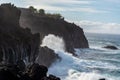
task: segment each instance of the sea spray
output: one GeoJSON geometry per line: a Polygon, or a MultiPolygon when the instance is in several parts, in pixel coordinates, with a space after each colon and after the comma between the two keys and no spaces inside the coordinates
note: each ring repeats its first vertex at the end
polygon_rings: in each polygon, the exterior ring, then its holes
{"type": "Polygon", "coordinates": [[[50,35],[45,36],[42,42],[41,47],[47,46],[49,48],[56,51],[62,51],[60,50],[64,51],[65,50],[65,46],[64,41],[62,38],[63,37],[56,36],[52,34],[48,34],[50,35]]]}

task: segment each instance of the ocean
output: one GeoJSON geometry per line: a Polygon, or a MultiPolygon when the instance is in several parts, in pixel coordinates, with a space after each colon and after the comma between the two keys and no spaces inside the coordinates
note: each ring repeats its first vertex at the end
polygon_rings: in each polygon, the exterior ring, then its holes
{"type": "Polygon", "coordinates": [[[100,34],[86,33],[86,38],[88,39],[89,45],[90,48],[84,49],[75,49],[76,52],[75,53],[79,56],[75,57],[73,56],[67,52],[65,52],[63,46],[64,46],[64,42],[62,42],[62,38],[58,37],[53,36],[55,35],[49,36],[49,40],[51,38],[53,42],[45,41],[46,44],[45,45],[52,49],[54,49],[55,53],[59,55],[61,58],[61,60],[59,60],[52,64],[52,66],[50,67],[48,72],[59,77],[63,80],[98,80],[102,78],[105,78],[107,80],[120,80],[120,39],[120,35],[101,34],[100,34]],[[105,46],[107,46],[108,45],[112,45],[117,47],[118,48],[119,48],[118,50],[114,50],[102,48],[105,46]],[[54,47],[50,44],[54,44],[52,43],[56,44],[54,47]],[[56,40],[56,43],[55,42],[56,40]]]}

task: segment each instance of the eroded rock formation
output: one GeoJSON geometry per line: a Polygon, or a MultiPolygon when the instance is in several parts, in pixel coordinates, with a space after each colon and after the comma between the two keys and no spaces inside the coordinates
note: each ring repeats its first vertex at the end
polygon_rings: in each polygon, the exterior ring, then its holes
{"type": "Polygon", "coordinates": [[[42,42],[42,41],[44,37],[45,36],[49,34],[53,34],[63,38],[65,42],[66,50],[66,51],[70,52],[74,52],[74,48],[87,48],[89,47],[88,42],[84,34],[83,29],[73,23],[69,23],[65,21],[63,20],[65,19],[55,19],[50,17],[44,16],[39,16],[32,13],[31,13],[29,9],[23,9],[22,7],[21,11],[22,13],[20,19],[20,25],[25,28],[28,27],[32,30],[33,33],[39,32],[41,37],[40,41],[42,42]]]}

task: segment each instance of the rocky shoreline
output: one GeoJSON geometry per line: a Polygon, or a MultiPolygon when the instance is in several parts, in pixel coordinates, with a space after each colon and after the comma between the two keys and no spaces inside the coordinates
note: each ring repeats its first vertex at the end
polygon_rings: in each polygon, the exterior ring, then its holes
{"type": "MultiPolygon", "coordinates": [[[[42,65],[36,64],[38,63],[34,63],[27,68],[23,65],[24,66],[18,65],[10,65],[12,64],[4,65],[0,66],[0,80],[59,80],[61,79],[55,76],[50,74],[48,77],[47,74],[48,68],[42,65]]],[[[22,60],[21,62],[23,64],[24,64],[22,60]]]]}
{"type": "Polygon", "coordinates": [[[20,9],[13,5],[9,3],[7,4],[1,4],[0,7],[0,80],[59,80],[61,79],[53,75],[51,75],[47,76],[48,67],[54,62],[58,59],[61,59],[55,52],[47,47],[42,47],[40,46],[41,42],[45,36],[49,34],[53,34],[64,38],[66,51],[71,52],[74,56],[74,48],[88,48],[88,42],[86,38],[82,29],[74,24],[64,21],[64,19],[59,19],[61,20],[45,17],[46,16],[42,17],[34,16],[35,15],[24,12],[25,9],[20,9]],[[28,16],[29,14],[29,18],[28,16]]]}

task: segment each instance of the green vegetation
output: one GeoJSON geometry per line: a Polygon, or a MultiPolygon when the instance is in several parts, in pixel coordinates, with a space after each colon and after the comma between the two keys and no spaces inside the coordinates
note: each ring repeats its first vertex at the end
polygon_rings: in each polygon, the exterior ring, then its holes
{"type": "Polygon", "coordinates": [[[36,10],[33,6],[30,6],[29,9],[32,13],[36,13],[37,12],[37,8],[36,10]]]}
{"type": "Polygon", "coordinates": [[[46,16],[57,19],[62,19],[62,18],[61,14],[57,13],[53,14],[47,13],[46,16]]]}
{"type": "Polygon", "coordinates": [[[32,13],[33,14],[40,16],[48,17],[56,19],[65,19],[60,15],[62,14],[56,13],[53,14],[49,13],[45,13],[45,10],[44,9],[40,9],[38,10],[32,6],[30,6],[29,9],[32,13]]]}
{"type": "Polygon", "coordinates": [[[39,9],[39,12],[37,12],[41,15],[45,15],[45,13],[44,9],[39,9]]]}

